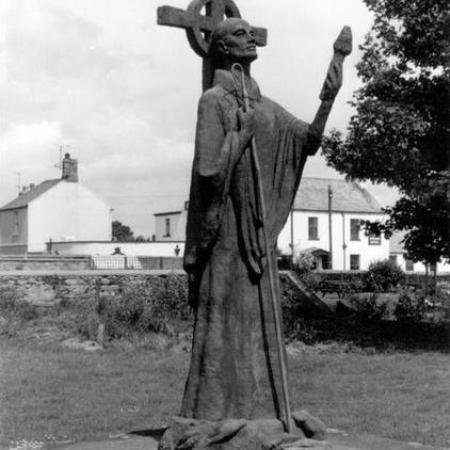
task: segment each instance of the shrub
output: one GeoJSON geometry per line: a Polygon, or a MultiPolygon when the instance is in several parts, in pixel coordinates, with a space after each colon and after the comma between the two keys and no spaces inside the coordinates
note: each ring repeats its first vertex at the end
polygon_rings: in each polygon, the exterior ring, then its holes
{"type": "Polygon", "coordinates": [[[302,251],[294,259],[294,269],[295,269],[297,273],[302,274],[306,272],[310,272],[315,266],[315,259],[313,255],[309,252],[302,251]]]}
{"type": "Polygon", "coordinates": [[[39,311],[37,306],[23,300],[16,298],[16,295],[10,288],[0,287],[0,336],[15,337],[22,331],[26,322],[32,322],[40,316],[39,311]]]}
{"type": "Polygon", "coordinates": [[[388,260],[384,260],[370,264],[366,277],[367,288],[371,291],[378,292],[386,292],[390,291],[401,283],[403,283],[405,279],[405,274],[399,266],[388,260]]]}
{"type": "Polygon", "coordinates": [[[39,317],[38,307],[24,300],[16,299],[15,295],[13,291],[6,288],[0,288],[0,314],[6,317],[13,318],[23,321],[28,321],[33,320],[39,317]]]}
{"type": "Polygon", "coordinates": [[[426,310],[425,296],[420,292],[414,293],[410,291],[403,291],[400,295],[398,301],[394,310],[394,316],[397,321],[407,323],[417,323],[425,320],[426,310]]]}
{"type": "Polygon", "coordinates": [[[290,283],[285,282],[281,284],[281,290],[282,298],[281,296],[282,315],[284,331],[285,336],[289,338],[293,334],[298,322],[302,316],[302,310],[301,305],[298,299],[298,294],[296,290],[290,283]]]}
{"type": "Polygon", "coordinates": [[[187,320],[191,318],[191,311],[187,301],[187,288],[185,278],[175,275],[170,275],[166,277],[155,277],[144,282],[131,282],[123,287],[121,294],[117,296],[100,298],[97,309],[105,324],[106,334],[112,338],[119,338],[128,337],[134,333],[143,333],[150,332],[168,334],[172,334],[173,327],[172,322],[187,320]]]}
{"type": "Polygon", "coordinates": [[[388,306],[386,302],[378,302],[378,293],[373,293],[366,296],[359,296],[353,295],[350,299],[350,303],[355,313],[355,318],[364,321],[379,321],[386,317],[387,313],[387,306],[388,306]]]}
{"type": "Polygon", "coordinates": [[[320,274],[319,274],[315,272],[303,272],[305,273],[299,274],[299,276],[300,280],[310,289],[314,291],[319,290],[321,285],[321,279],[320,274]]]}
{"type": "Polygon", "coordinates": [[[285,330],[285,337],[288,342],[299,341],[303,342],[304,344],[311,345],[324,341],[324,336],[330,329],[326,326],[330,323],[326,320],[307,319],[301,316],[296,318],[296,320],[291,322],[288,330],[285,330]]]}

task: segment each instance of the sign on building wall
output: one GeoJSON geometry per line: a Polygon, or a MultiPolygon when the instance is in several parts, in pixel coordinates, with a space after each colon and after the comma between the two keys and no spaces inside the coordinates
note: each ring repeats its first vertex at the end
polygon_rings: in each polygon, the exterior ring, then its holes
{"type": "Polygon", "coordinates": [[[368,235],[368,244],[371,245],[381,245],[381,234],[377,235],[372,233],[368,235]]]}

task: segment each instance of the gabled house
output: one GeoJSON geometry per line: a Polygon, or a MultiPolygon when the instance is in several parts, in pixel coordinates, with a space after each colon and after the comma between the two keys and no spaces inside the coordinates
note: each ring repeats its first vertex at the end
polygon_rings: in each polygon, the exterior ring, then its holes
{"type": "Polygon", "coordinates": [[[386,216],[382,211],[381,207],[372,195],[358,184],[339,179],[328,179],[303,177],[289,217],[278,239],[278,248],[282,254],[295,256],[302,252],[311,253],[315,258],[317,268],[340,270],[366,270],[371,262],[389,258],[389,241],[382,235],[366,235],[362,226],[365,221],[382,221],[386,216]]]}
{"type": "MultiPolygon", "coordinates": [[[[278,240],[278,248],[281,254],[289,256],[298,254],[303,251],[310,253],[314,256],[317,268],[332,268],[336,270],[365,270],[371,262],[389,258],[389,241],[383,236],[365,236],[362,223],[367,220],[374,221],[386,218],[379,204],[369,192],[356,183],[351,183],[344,180],[303,177],[290,214],[278,240]]],[[[155,214],[155,241],[184,241],[187,215],[187,203],[184,208],[179,210],[155,214]]]]}
{"type": "Polygon", "coordinates": [[[185,231],[187,219],[188,202],[185,202],[183,208],[179,210],[175,210],[167,212],[156,213],[154,214],[155,220],[155,240],[158,242],[179,242],[185,240],[185,231]]]}
{"type": "MultiPolygon", "coordinates": [[[[426,273],[427,269],[426,265],[422,262],[415,262],[407,257],[403,242],[406,232],[404,231],[395,231],[390,239],[390,252],[389,259],[402,268],[405,272],[410,273],[414,272],[417,273],[426,273]]],[[[436,266],[437,273],[450,273],[450,264],[444,261],[439,261],[436,266]]],[[[428,268],[432,271],[432,267],[428,268]]]]}
{"type": "Polygon", "coordinates": [[[47,180],[37,185],[31,185],[27,188],[23,189],[19,196],[0,208],[0,254],[8,254],[43,253],[48,250],[48,245],[51,241],[78,240],[111,240],[111,207],[102,199],[78,181],[77,161],[66,154],[62,164],[62,176],[58,179],[47,180]]]}

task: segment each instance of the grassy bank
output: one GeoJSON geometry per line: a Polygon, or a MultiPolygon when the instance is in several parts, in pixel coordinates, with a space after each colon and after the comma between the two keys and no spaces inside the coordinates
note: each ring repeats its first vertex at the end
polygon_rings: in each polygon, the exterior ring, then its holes
{"type": "MultiPolygon", "coordinates": [[[[178,411],[190,355],[180,346],[161,352],[123,342],[116,342],[103,352],[89,352],[62,347],[60,343],[18,339],[3,339],[0,343],[0,425],[0,443],[6,444],[23,439],[50,443],[102,438],[119,433],[165,426],[169,417],[178,411]]],[[[444,447],[450,445],[448,433],[450,378],[449,355],[443,352],[411,352],[364,350],[342,344],[308,346],[298,344],[291,346],[289,353],[290,381],[293,408],[305,408],[325,421],[329,427],[344,429],[354,433],[366,432],[397,439],[444,447]]]]}
{"type": "MultiPolygon", "coordinates": [[[[49,446],[59,442],[98,439],[121,433],[163,427],[178,410],[188,367],[192,314],[187,305],[185,284],[182,278],[172,277],[141,280],[123,285],[114,295],[101,295],[101,291],[88,291],[76,299],[63,299],[51,308],[34,305],[18,298],[8,289],[0,289],[0,445],[10,445],[21,440],[42,442],[49,446]],[[95,339],[105,343],[105,349],[94,352],[66,347],[67,339],[95,339]]],[[[304,408],[323,419],[329,427],[343,429],[353,433],[370,433],[401,440],[418,442],[439,447],[450,446],[448,427],[450,416],[450,355],[449,323],[445,321],[412,320],[414,313],[394,322],[382,316],[379,302],[363,302],[357,309],[339,311],[331,317],[309,316],[290,286],[284,286],[283,308],[286,336],[289,341],[290,388],[293,408],[304,408]]]]}

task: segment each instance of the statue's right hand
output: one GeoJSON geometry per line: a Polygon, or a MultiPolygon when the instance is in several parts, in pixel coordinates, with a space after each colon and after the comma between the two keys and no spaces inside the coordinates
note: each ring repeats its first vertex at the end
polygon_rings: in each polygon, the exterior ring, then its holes
{"type": "Polygon", "coordinates": [[[254,135],[256,130],[256,115],[254,109],[250,108],[245,112],[243,108],[239,108],[237,112],[239,125],[240,129],[240,133],[244,139],[246,144],[254,135]]]}

